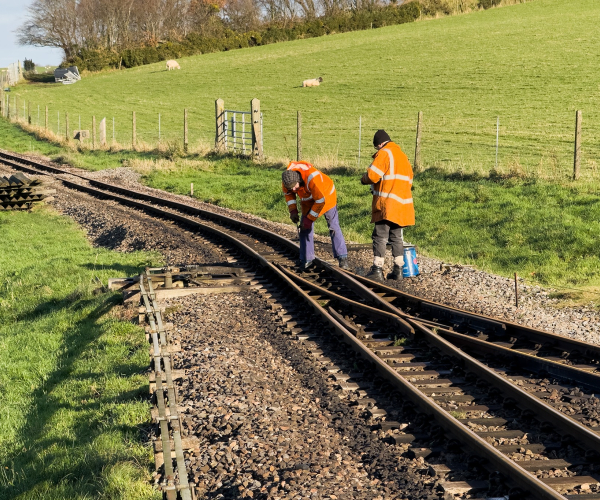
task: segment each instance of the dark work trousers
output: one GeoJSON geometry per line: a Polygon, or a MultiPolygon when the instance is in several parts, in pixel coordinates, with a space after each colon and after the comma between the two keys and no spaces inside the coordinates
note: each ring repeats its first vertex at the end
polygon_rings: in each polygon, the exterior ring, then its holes
{"type": "Polygon", "coordinates": [[[374,257],[385,257],[386,246],[388,239],[392,247],[392,257],[403,256],[402,226],[386,220],[383,220],[376,223],[372,234],[373,246],[373,251],[374,257]]]}
{"type": "MultiPolygon", "coordinates": [[[[348,255],[345,242],[339,223],[337,207],[336,205],[324,214],[329,230],[334,257],[337,258],[348,255]]],[[[314,242],[314,223],[309,230],[304,229],[300,229],[300,260],[304,262],[312,261],[315,257],[314,242]]]]}

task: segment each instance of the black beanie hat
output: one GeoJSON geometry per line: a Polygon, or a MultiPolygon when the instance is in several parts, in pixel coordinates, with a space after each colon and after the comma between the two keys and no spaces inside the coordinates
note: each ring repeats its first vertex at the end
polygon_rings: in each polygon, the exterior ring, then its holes
{"type": "Polygon", "coordinates": [[[286,189],[290,189],[294,187],[298,183],[302,180],[300,173],[295,170],[286,169],[282,174],[282,183],[286,189]]]}
{"type": "Polygon", "coordinates": [[[376,147],[381,144],[392,140],[390,138],[386,131],[381,129],[375,133],[373,141],[374,146],[376,147]]]}

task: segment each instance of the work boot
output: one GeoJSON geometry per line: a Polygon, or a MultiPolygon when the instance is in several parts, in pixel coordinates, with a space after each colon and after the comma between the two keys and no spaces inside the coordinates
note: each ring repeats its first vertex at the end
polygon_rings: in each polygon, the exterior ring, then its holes
{"type": "Polygon", "coordinates": [[[383,280],[382,268],[375,265],[373,265],[370,270],[366,277],[373,280],[377,281],[382,282],[383,280]]]}
{"type": "Polygon", "coordinates": [[[343,256],[338,258],[339,266],[340,268],[345,270],[349,270],[350,266],[349,265],[347,256],[343,256]]]}
{"type": "Polygon", "coordinates": [[[392,272],[391,272],[387,275],[386,279],[391,280],[402,280],[403,278],[402,269],[403,268],[396,264],[394,264],[392,272]]]}
{"type": "Polygon", "coordinates": [[[300,272],[307,272],[312,268],[314,264],[313,260],[309,260],[311,261],[299,261],[298,268],[300,272]]]}

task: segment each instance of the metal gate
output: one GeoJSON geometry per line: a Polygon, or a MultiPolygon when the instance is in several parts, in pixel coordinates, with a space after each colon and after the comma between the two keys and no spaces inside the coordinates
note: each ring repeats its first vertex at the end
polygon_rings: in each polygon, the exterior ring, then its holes
{"type": "MultiPolygon", "coordinates": [[[[225,148],[235,154],[250,155],[253,149],[252,113],[246,111],[224,110],[224,140],[225,148]]],[[[262,150],[262,144],[263,116],[260,112],[260,141],[262,150]]]]}
{"type": "Polygon", "coordinates": [[[253,158],[263,158],[263,116],[260,110],[260,101],[252,98],[250,111],[244,111],[225,109],[223,100],[219,99],[215,101],[215,115],[216,125],[215,148],[217,150],[231,152],[238,155],[249,156],[253,158]]]}

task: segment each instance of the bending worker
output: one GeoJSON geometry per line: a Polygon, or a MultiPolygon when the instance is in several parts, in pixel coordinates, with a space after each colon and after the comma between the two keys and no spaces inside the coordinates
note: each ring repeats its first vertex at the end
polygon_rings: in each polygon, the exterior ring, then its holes
{"type": "Polygon", "coordinates": [[[373,243],[373,265],[367,277],[380,281],[384,280],[382,270],[388,239],[391,244],[394,263],[392,272],[387,275],[387,279],[402,280],[402,268],[404,264],[403,251],[402,227],[415,225],[415,215],[412,194],[413,172],[408,159],[399,146],[393,142],[384,130],[378,130],[374,136],[373,144],[377,151],[373,156],[373,161],[361,179],[363,185],[371,184],[372,198],[372,217],[371,222],[375,224],[372,235],[373,243]]]}
{"type": "Polygon", "coordinates": [[[311,164],[303,161],[290,162],[287,168],[282,174],[282,185],[292,222],[296,224],[300,223],[300,270],[306,270],[311,266],[315,257],[313,224],[317,218],[323,215],[327,222],[332,243],[334,257],[338,259],[341,268],[348,269],[347,248],[339,224],[337,206],[337,199],[335,186],[331,178],[314,168],[311,164]],[[296,194],[300,197],[302,218],[301,222],[296,199],[296,194]]]}

